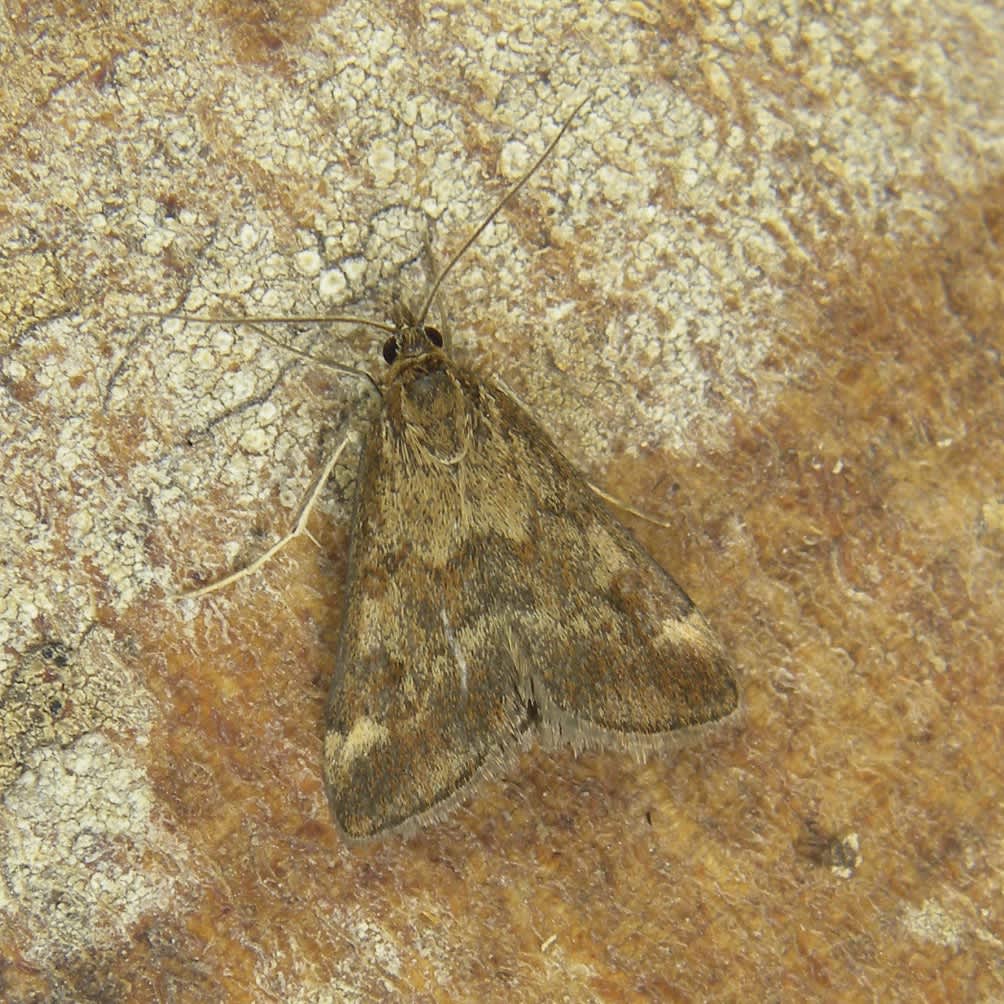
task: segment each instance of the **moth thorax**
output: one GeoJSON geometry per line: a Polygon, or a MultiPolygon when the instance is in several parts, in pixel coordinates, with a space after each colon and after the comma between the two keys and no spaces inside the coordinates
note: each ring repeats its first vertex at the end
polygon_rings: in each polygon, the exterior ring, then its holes
{"type": "Polygon", "coordinates": [[[427,451],[443,460],[460,457],[465,451],[465,430],[467,426],[467,402],[461,386],[452,367],[444,357],[433,357],[423,359],[402,373],[398,384],[401,396],[401,415],[410,435],[415,437],[427,451]]]}

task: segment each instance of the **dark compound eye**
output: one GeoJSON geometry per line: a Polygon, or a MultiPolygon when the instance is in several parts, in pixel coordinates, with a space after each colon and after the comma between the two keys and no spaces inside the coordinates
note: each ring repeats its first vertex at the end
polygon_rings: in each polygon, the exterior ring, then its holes
{"type": "Polygon", "coordinates": [[[427,326],[423,329],[425,334],[428,339],[435,347],[440,348],[443,346],[443,336],[437,328],[431,326],[427,326]]]}
{"type": "Polygon", "coordinates": [[[398,344],[396,336],[391,336],[384,343],[382,351],[383,356],[387,364],[392,364],[398,356],[398,344]]]}

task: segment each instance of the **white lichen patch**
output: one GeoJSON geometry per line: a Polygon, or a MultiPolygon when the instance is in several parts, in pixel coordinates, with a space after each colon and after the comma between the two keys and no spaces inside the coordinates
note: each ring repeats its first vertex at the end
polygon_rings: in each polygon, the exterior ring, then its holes
{"type": "Polygon", "coordinates": [[[42,966],[50,958],[78,951],[84,945],[103,947],[128,939],[142,916],[171,909],[183,850],[155,820],[152,789],[143,770],[128,753],[99,734],[88,734],[66,749],[50,747],[36,751],[28,768],[8,790],[0,807],[0,910],[32,933],[24,949],[29,960],[42,966]]]}
{"type": "Polygon", "coordinates": [[[903,911],[903,924],[912,935],[920,940],[931,943],[957,951],[961,949],[968,926],[963,919],[935,900],[927,899],[919,907],[909,906],[903,911]]]}

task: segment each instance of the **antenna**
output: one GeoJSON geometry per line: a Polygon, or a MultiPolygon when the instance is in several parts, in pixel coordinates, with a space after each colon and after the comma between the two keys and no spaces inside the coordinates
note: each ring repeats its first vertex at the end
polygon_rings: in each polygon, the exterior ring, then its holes
{"type": "MultiPolygon", "coordinates": [[[[576,116],[589,101],[588,97],[582,100],[567,117],[553,138],[531,166],[497,203],[488,215],[472,232],[435,279],[426,297],[415,323],[419,329],[423,326],[432,303],[446,277],[464,254],[534,174],[551,153],[567,130],[576,116]]],[[[273,323],[342,323],[366,326],[394,334],[399,330],[395,326],[370,319],[348,315],[276,315],[260,317],[226,316],[211,318],[182,313],[142,312],[138,315],[206,324],[246,324],[250,326],[273,323]]],[[[325,363],[333,368],[357,374],[362,372],[335,364],[325,363]]],[[[268,340],[299,355],[305,355],[266,336],[268,340]]]]}
{"type": "Polygon", "coordinates": [[[157,318],[164,320],[180,320],[185,322],[209,325],[271,323],[345,323],[371,327],[393,334],[397,329],[391,325],[371,319],[349,315],[288,315],[254,316],[239,315],[212,317],[182,313],[143,311],[134,316],[157,318]]]}
{"type": "Polygon", "coordinates": [[[477,228],[470,235],[437,276],[424,302],[416,323],[418,329],[423,326],[432,302],[445,278],[463,255],[491,223],[502,209],[514,197],[551,153],[569,127],[573,119],[588,101],[588,97],[580,102],[566,119],[555,136],[533,164],[513,186],[506,193],[477,228]]]}

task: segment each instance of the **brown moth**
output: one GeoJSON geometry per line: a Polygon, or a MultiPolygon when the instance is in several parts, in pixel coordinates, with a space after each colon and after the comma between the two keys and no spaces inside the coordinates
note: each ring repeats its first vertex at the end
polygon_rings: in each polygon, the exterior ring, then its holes
{"type": "Polygon", "coordinates": [[[415,827],[440,816],[483,775],[500,770],[529,740],[622,748],[641,753],[665,746],[666,734],[722,719],[737,707],[737,686],[722,646],[688,596],[621,524],[540,427],[501,386],[452,361],[439,330],[424,323],[428,307],[446,272],[553,148],[570,121],[441,273],[417,317],[401,306],[383,350],[387,364],[378,411],[366,434],[358,469],[344,610],[326,717],[324,777],[331,808],[345,836],[357,840],[415,827]]]}
{"type": "MultiPolygon", "coordinates": [[[[669,736],[723,719],[736,709],[739,692],[722,646],[683,589],[634,539],[538,425],[502,386],[451,360],[440,331],[424,322],[445,275],[556,146],[582,102],[529,170],[505,195],[440,272],[417,314],[399,305],[391,325],[353,317],[216,318],[214,322],[330,321],[363,323],[390,333],[383,352],[388,369],[378,387],[380,402],[365,437],[357,474],[347,585],[336,660],[327,706],[323,764],[326,791],[337,824],[350,841],[410,830],[441,816],[484,775],[501,770],[530,741],[625,749],[640,754],[665,748],[669,736]]],[[[304,528],[309,511],[345,445],[344,441],[315,480],[294,529],[247,568],[186,595],[201,596],[254,571],[304,528]]]]}
{"type": "Polygon", "coordinates": [[[723,648],[685,592],[623,527],[546,434],[501,387],[450,360],[437,330],[408,320],[387,343],[389,361],[379,414],[368,431],[358,471],[344,614],[327,711],[324,775],[331,808],[345,834],[356,840],[421,822],[454,802],[480,775],[504,764],[512,750],[537,733],[550,741],[653,749],[667,732],[718,720],[735,710],[738,691],[723,648]]]}

